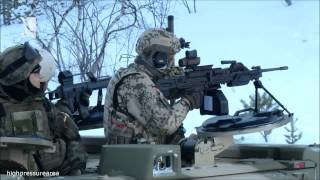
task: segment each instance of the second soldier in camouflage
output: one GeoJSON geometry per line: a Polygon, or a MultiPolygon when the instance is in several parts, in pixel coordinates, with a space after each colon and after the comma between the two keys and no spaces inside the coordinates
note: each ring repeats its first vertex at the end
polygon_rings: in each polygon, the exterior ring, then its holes
{"type": "Polygon", "coordinates": [[[110,144],[143,143],[165,143],[165,138],[170,135],[176,132],[181,125],[187,114],[190,110],[199,108],[199,101],[196,97],[188,96],[184,96],[172,105],[169,104],[168,99],[166,99],[155,84],[154,81],[158,78],[168,75],[167,73],[173,68],[174,60],[174,55],[180,51],[181,47],[179,39],[174,34],[163,29],[152,28],[146,31],[139,38],[136,45],[136,51],[138,55],[134,63],[130,64],[127,68],[123,68],[118,71],[110,81],[107,90],[105,102],[104,121],[105,134],[110,144]]]}

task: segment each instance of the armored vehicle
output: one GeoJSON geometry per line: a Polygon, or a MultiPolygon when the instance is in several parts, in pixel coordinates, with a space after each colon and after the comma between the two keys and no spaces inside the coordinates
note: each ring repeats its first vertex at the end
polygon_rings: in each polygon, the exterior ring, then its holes
{"type": "MultiPolygon", "coordinates": [[[[64,179],[77,180],[104,179],[108,180],[159,179],[230,179],[277,179],[281,180],[286,179],[295,180],[312,179],[314,180],[319,179],[319,163],[320,145],[281,145],[259,144],[233,144],[232,135],[242,133],[257,131],[264,129],[274,128],[281,125],[291,118],[287,116],[283,116],[278,112],[272,112],[267,114],[259,113],[255,115],[262,119],[266,120],[262,124],[244,128],[250,123],[252,117],[245,119],[243,115],[236,120],[236,117],[224,117],[223,119],[211,118],[204,122],[203,125],[197,128],[197,137],[192,140],[188,140],[180,146],[176,145],[129,144],[125,145],[106,145],[106,141],[104,137],[94,137],[86,136],[82,138],[88,153],[89,157],[85,174],[79,176],[39,177],[36,179],[64,179]],[[229,130],[224,129],[228,126],[228,121],[241,121],[246,121],[244,124],[238,123],[233,124],[234,127],[229,130]]],[[[1,137],[1,156],[10,156],[10,153],[4,154],[4,149],[18,150],[16,149],[31,150],[36,147],[41,148],[47,148],[51,145],[47,142],[42,142],[37,139],[26,141],[20,138],[7,138],[1,137]]],[[[26,176],[21,177],[16,174],[1,174],[1,180],[18,179],[26,179],[31,178],[26,176]]]]}

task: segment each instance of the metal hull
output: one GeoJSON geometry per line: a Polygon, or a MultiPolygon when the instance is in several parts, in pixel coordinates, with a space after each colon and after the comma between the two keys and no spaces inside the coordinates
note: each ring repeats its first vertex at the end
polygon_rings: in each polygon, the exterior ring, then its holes
{"type": "MultiPolygon", "coordinates": [[[[284,145],[250,144],[237,144],[231,146],[216,157],[215,163],[211,165],[198,167],[194,166],[181,168],[181,174],[174,177],[154,177],[150,179],[191,179],[212,180],[217,179],[225,180],[242,179],[247,180],[252,179],[271,180],[290,179],[294,180],[309,179],[315,180],[319,179],[319,175],[320,169],[319,165],[320,161],[319,157],[320,151],[319,145],[284,145]]],[[[116,176],[102,175],[98,173],[98,168],[99,164],[101,147],[104,143],[103,137],[84,137],[83,140],[89,152],[89,160],[87,164],[87,174],[79,176],[51,177],[36,178],[42,180],[47,179],[86,180],[103,179],[110,180],[125,180],[138,179],[124,174],[116,176]]],[[[143,164],[128,160],[131,163],[123,164],[123,166],[132,167],[134,170],[142,166],[143,164]]],[[[1,175],[1,180],[14,179],[19,179],[16,177],[1,175]]]]}

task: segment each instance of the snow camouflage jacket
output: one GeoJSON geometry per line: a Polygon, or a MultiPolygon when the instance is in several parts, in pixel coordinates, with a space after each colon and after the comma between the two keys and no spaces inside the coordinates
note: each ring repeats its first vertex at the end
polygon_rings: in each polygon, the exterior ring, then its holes
{"type": "Polygon", "coordinates": [[[104,110],[104,124],[105,134],[110,144],[137,143],[162,143],[165,135],[170,135],[175,132],[182,123],[186,116],[189,110],[189,106],[185,99],[181,99],[171,106],[168,101],[163,95],[152,80],[152,75],[144,66],[133,63],[128,66],[128,68],[122,68],[113,76],[108,85],[105,101],[104,110]]]}

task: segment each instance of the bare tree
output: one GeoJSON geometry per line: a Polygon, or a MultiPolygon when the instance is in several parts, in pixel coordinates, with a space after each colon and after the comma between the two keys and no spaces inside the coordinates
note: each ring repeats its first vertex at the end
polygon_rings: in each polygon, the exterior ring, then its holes
{"type": "MultiPolygon", "coordinates": [[[[155,0],[148,0],[144,1],[138,0],[112,0],[106,1],[84,0],[74,0],[70,1],[56,0],[9,0],[3,2],[11,2],[6,4],[1,1],[1,5],[9,6],[11,3],[19,5],[19,3],[30,7],[31,11],[20,15],[9,11],[13,8],[4,8],[8,14],[17,16],[20,22],[24,22],[24,18],[33,15],[48,19],[45,24],[38,21],[37,31],[35,39],[41,47],[50,51],[54,56],[59,71],[66,70],[70,70],[74,73],[83,73],[91,71],[98,77],[114,71],[121,66],[124,66],[134,59],[132,55],[134,50],[134,46],[138,36],[144,30],[151,27],[165,27],[167,15],[171,12],[175,6],[176,1],[165,0],[161,1],[155,0]]],[[[85,77],[81,76],[82,81],[85,77]]],[[[4,14],[4,11],[0,13],[4,14]]]]}
{"type": "Polygon", "coordinates": [[[182,3],[186,8],[188,12],[188,13],[192,13],[192,10],[195,14],[197,12],[196,5],[196,0],[191,1],[193,2],[193,11],[191,8],[189,4],[190,1],[186,0],[182,0],[182,3]]]}
{"type": "MultiPolygon", "coordinates": [[[[141,31],[150,27],[162,27],[166,26],[166,18],[172,9],[172,2],[168,0],[161,1],[153,0],[142,1],[138,0],[125,0],[105,1],[83,0],[75,0],[71,1],[65,1],[62,3],[59,1],[43,1],[36,4],[44,10],[44,14],[51,24],[39,25],[39,29],[36,39],[42,47],[50,51],[55,57],[59,71],[68,69],[74,72],[82,73],[90,71],[94,73],[98,77],[110,72],[110,68],[114,70],[117,64],[128,63],[132,56],[132,52],[138,35],[141,31]]],[[[82,76],[82,79],[86,77],[82,76]]]]}
{"type": "Polygon", "coordinates": [[[292,5],[292,1],[290,0],[285,0],[285,4],[286,2],[287,6],[291,6],[292,5]]]}
{"type": "Polygon", "coordinates": [[[1,11],[3,18],[3,24],[6,25],[10,25],[11,23],[11,10],[13,7],[13,1],[9,0],[5,1],[1,1],[1,11]]]}
{"type": "Polygon", "coordinates": [[[3,21],[3,25],[10,25],[13,23],[20,23],[22,22],[20,18],[23,17],[28,16],[32,13],[33,5],[38,4],[36,3],[40,0],[1,0],[0,3],[0,13],[2,16],[3,21]],[[22,5],[30,6],[30,9],[26,8],[23,9],[25,10],[19,10],[17,9],[22,5]],[[19,11],[15,12],[17,10],[19,11]]]}

